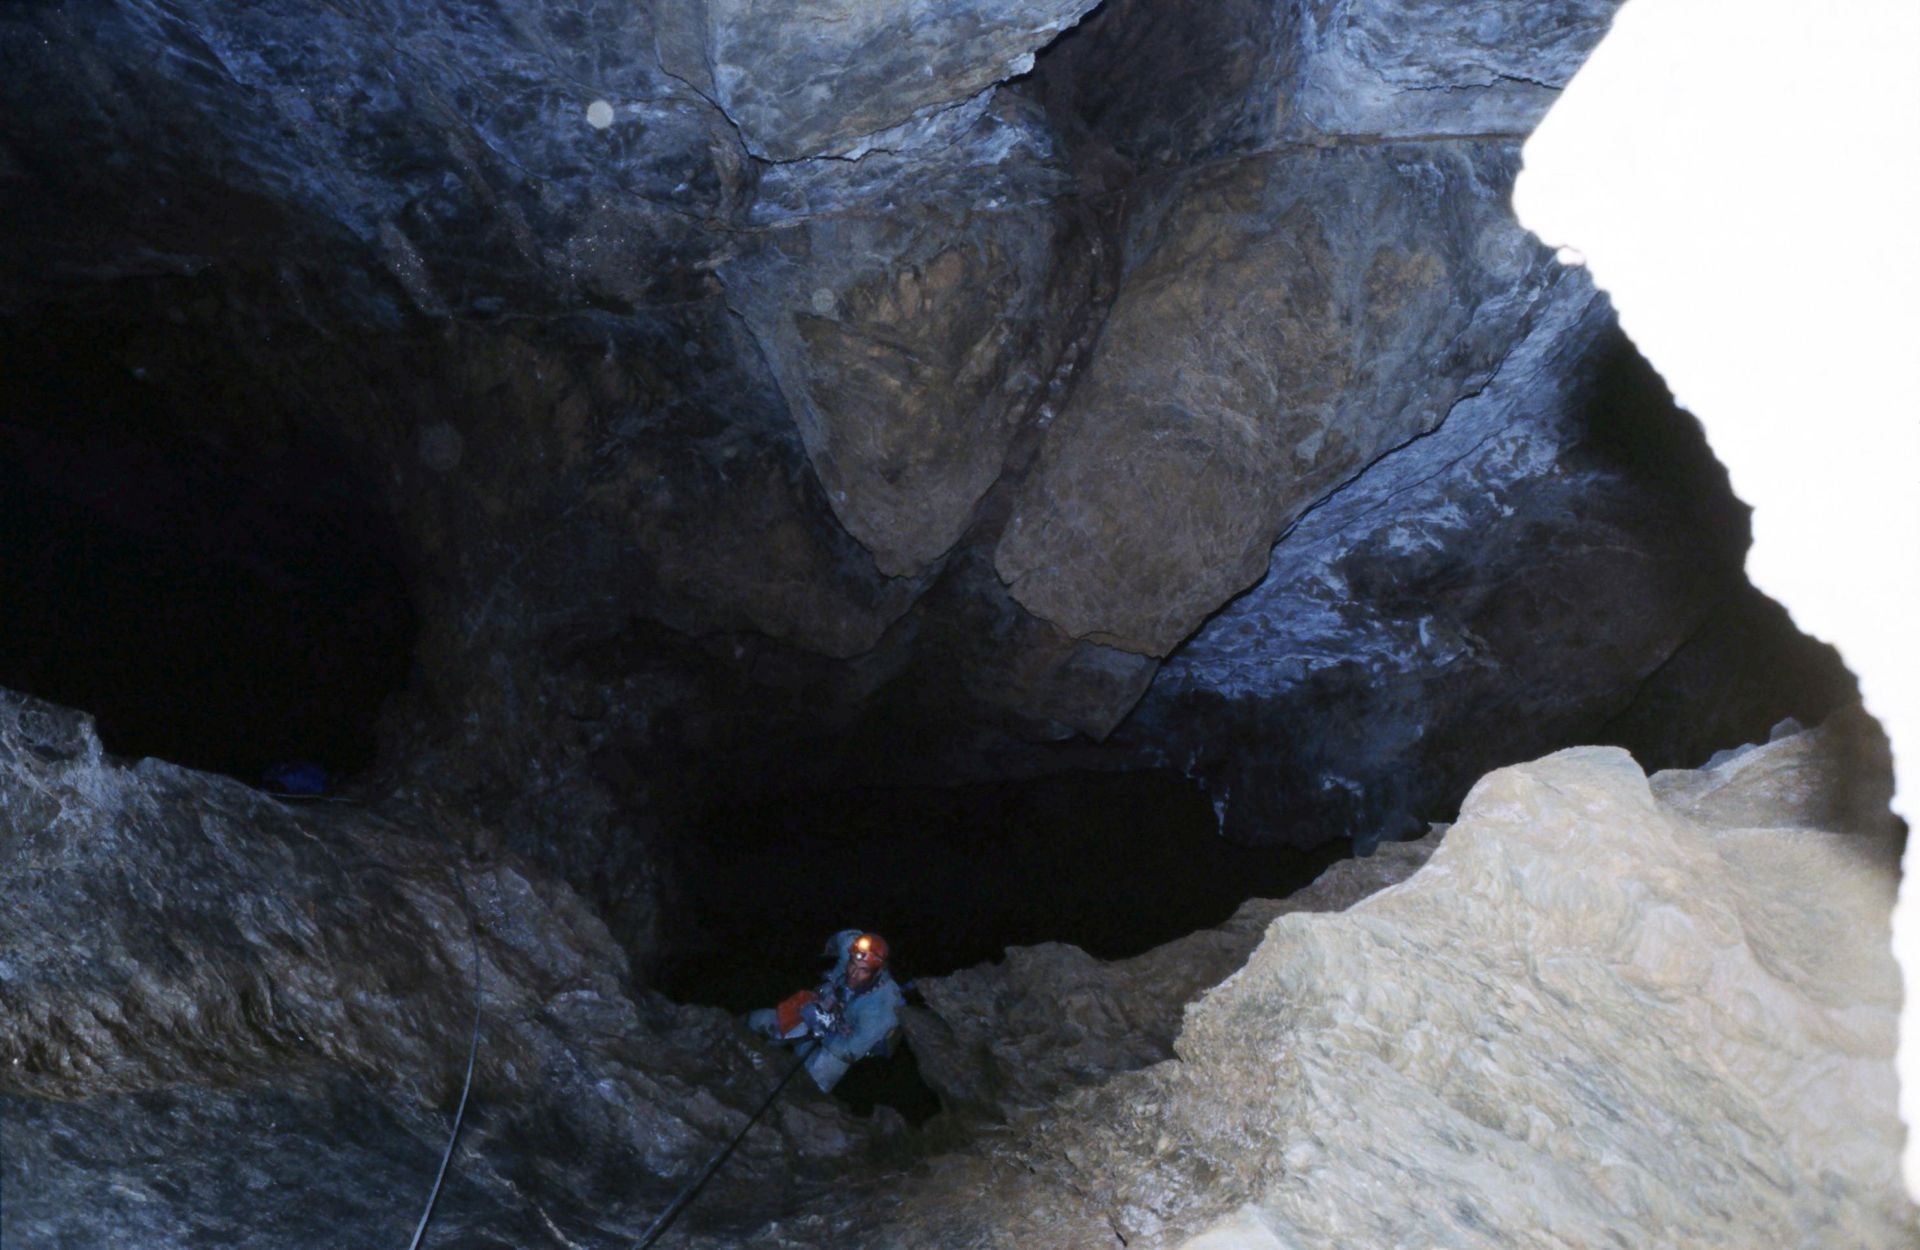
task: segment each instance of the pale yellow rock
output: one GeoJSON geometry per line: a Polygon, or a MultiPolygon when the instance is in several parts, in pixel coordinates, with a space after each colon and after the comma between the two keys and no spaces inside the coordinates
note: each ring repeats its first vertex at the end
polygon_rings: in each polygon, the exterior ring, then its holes
{"type": "Polygon", "coordinates": [[[1661,774],[1657,790],[1622,750],[1581,747],[1486,776],[1422,869],[1340,910],[1294,910],[1275,918],[1245,965],[1187,1008],[1174,1059],[1066,1095],[1047,1112],[984,1139],[906,1188],[883,1228],[903,1245],[1038,1250],[1121,1245],[1137,1250],[1305,1250],[1715,1247],[1724,1250],[1865,1250],[1920,1245],[1920,1224],[1899,1183],[1893,1058],[1900,985],[1887,943],[1897,836],[1878,820],[1846,833],[1809,826],[1808,813],[1869,814],[1861,794],[1885,796],[1884,778],[1858,772],[1862,726],[1839,725],[1750,749],[1696,774],[1661,774]]]}
{"type": "MultiPolygon", "coordinates": [[[[1662,805],[1623,751],[1584,747],[1487,777],[1423,872],[1341,914],[1282,917],[1246,968],[1193,1011],[1177,1048],[1210,1084],[1263,1111],[1256,1131],[1275,1146],[1311,1141],[1248,1194],[1276,1244],[1300,1248],[1356,1245],[1828,1247],[1912,1245],[1917,1230],[1894,1173],[1901,1142],[1891,1064],[1900,987],[1886,942],[1895,881],[1877,838],[1797,827],[1711,828],[1662,805]]],[[[1767,756],[1805,755],[1808,743],[1791,740],[1748,754],[1743,771],[1766,777],[1767,756]]],[[[1186,1246],[1225,1247],[1218,1228],[1186,1246]]],[[[1219,1132],[1212,1115],[1194,1127],[1219,1132]]]]}

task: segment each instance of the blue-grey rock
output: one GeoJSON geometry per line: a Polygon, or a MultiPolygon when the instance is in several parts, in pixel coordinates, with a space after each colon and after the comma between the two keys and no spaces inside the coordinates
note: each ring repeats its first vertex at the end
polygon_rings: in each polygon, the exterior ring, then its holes
{"type": "MultiPolygon", "coordinates": [[[[252,1247],[393,1243],[418,1221],[460,1097],[478,1001],[480,1040],[468,1118],[431,1246],[487,1235],[630,1241],[737,1129],[778,1079],[780,1061],[719,1009],[679,1006],[629,987],[627,958],[581,897],[512,856],[475,857],[472,826],[441,805],[396,798],[377,811],[346,802],[283,803],[231,780],[148,760],[134,766],[106,755],[84,715],[5,691],[0,695],[0,1120],[6,1245],[129,1244],[172,1250],[220,1242],[252,1247]]],[[[726,1200],[776,1210],[798,1166],[815,1172],[884,1138],[898,1120],[858,1120],[820,1094],[797,1091],[736,1157],[726,1200]]]]}
{"type": "Polygon", "coordinates": [[[1536,124],[1606,30],[1621,0],[1476,0],[1440,5],[1414,0],[1337,0],[1300,7],[1298,76],[1287,84],[1287,113],[1281,133],[1293,136],[1324,134],[1392,137],[1481,134],[1525,135],[1536,124]]]}
{"type": "Polygon", "coordinates": [[[1445,816],[1456,800],[1441,774],[1489,767],[1518,747],[1512,734],[1596,734],[1739,583],[1745,519],[1677,486],[1714,471],[1695,422],[1668,407],[1658,382],[1617,336],[1608,307],[1577,270],[1557,278],[1493,376],[1433,433],[1377,463],[1308,512],[1275,547],[1264,580],[1219,613],[1168,661],[1125,734],[1173,748],[1173,762],[1205,777],[1233,837],[1309,843],[1351,834],[1364,846],[1445,816]],[[1642,418],[1652,425],[1624,443],[1621,436],[1642,418]]]}
{"type": "Polygon", "coordinates": [[[999,82],[1032,69],[1034,53],[1080,19],[1098,0],[801,0],[670,0],[674,36],[667,63],[690,80],[708,87],[755,155],[777,162],[824,155],[856,158],[879,146],[918,146],[914,126],[978,96],[999,82]]]}

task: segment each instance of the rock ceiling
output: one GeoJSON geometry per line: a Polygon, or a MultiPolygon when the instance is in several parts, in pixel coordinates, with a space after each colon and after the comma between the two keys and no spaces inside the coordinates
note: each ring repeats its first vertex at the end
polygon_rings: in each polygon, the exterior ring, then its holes
{"type": "MultiPolygon", "coordinates": [[[[127,3],[16,6],[1,20],[9,67],[0,172],[11,241],[0,252],[0,313],[31,372],[138,377],[148,434],[219,447],[241,476],[284,472],[297,444],[353,466],[385,541],[419,634],[380,742],[389,770],[516,811],[526,848],[554,865],[591,859],[617,825],[660,821],[716,786],[1024,775],[1064,766],[1173,767],[1202,781],[1237,841],[1392,837],[1446,811],[1485,768],[1575,740],[1613,739],[1669,764],[1843,699],[1848,678],[1744,587],[1745,516],[1694,431],[1614,329],[1605,302],[1515,225],[1506,202],[1519,142],[1604,29],[1611,2],[1168,6],[1140,0],[588,3],[520,11],[450,4],[127,3]],[[51,361],[39,346],[52,329],[83,345],[51,361]],[[1655,711],[1684,700],[1702,709],[1682,727],[1655,711]]],[[[58,424],[43,402],[21,407],[26,426],[58,424]]]]}

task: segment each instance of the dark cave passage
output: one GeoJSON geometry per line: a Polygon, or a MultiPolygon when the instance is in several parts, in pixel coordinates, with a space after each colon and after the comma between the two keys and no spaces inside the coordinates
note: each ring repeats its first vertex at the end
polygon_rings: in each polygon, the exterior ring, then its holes
{"type": "MultiPolygon", "coordinates": [[[[1170,771],[1109,773],[1080,771],[1031,780],[953,787],[866,788],[717,807],[678,852],[685,916],[655,986],[675,999],[746,1012],[814,983],[826,961],[818,956],[828,935],[849,926],[877,930],[893,945],[893,973],[902,984],[1000,958],[1008,946],[1064,941],[1106,960],[1128,957],[1225,920],[1248,898],[1285,896],[1351,852],[1345,839],[1304,851],[1283,847],[1240,847],[1221,838],[1208,797],[1194,781],[1170,771]]],[[[858,1112],[889,1104],[916,1125],[938,1110],[938,1101],[918,1078],[910,1048],[856,1067],[835,1091],[858,1112]]]]}
{"type": "Polygon", "coordinates": [[[395,535],[373,492],[335,447],[289,429],[235,432],[231,424],[253,414],[192,408],[192,385],[158,385],[116,360],[110,327],[10,331],[0,349],[12,364],[0,438],[0,685],[88,711],[108,750],[131,757],[150,755],[258,784],[271,765],[312,762],[336,778],[367,768],[375,754],[374,726],[384,701],[405,681],[415,628],[395,535]]]}
{"type": "Polygon", "coordinates": [[[1240,847],[1219,837],[1213,811],[1200,787],[1175,772],[1075,772],[1032,780],[956,787],[868,788],[718,809],[681,854],[687,921],[657,985],[671,997],[746,1011],[811,982],[823,962],[815,958],[827,936],[846,927],[866,927],[892,942],[896,977],[936,976],[999,957],[1007,946],[1057,941],[1078,945],[1102,960],[1124,958],[1224,920],[1248,898],[1285,896],[1350,852],[1344,839],[1309,850],[1240,847]]]}

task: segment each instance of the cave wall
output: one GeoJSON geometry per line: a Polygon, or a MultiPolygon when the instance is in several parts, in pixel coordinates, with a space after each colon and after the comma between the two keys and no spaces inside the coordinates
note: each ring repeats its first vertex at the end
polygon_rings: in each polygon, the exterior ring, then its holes
{"type": "Polygon", "coordinates": [[[1129,961],[1088,974],[1065,952],[1041,947],[938,987],[930,998],[976,1002],[1052,964],[1062,1005],[1048,1017],[1011,1010],[1003,1033],[962,1033],[955,1079],[977,1094],[997,1069],[983,1057],[1036,1056],[1001,1092],[1014,1123],[928,1171],[893,1206],[840,1210],[836,1231],[877,1246],[920,1238],[976,1247],[1125,1245],[1214,1250],[1413,1244],[1507,1246],[1910,1244],[1920,1215],[1900,1188],[1894,1051],[1901,990],[1886,938],[1902,833],[1888,811],[1886,741],[1858,712],[1697,769],[1644,773],[1618,748],[1576,748],[1486,775],[1434,845],[1391,848],[1426,859],[1417,872],[1354,903],[1339,898],[1340,877],[1373,861],[1345,861],[1327,874],[1328,895],[1273,920],[1242,967],[1186,1003],[1171,1059],[1092,1081],[1034,1112],[1022,1104],[1044,1080],[1067,1084],[1127,1043],[1150,1048],[1151,1012],[1130,1033],[1101,1015],[1102,991],[1158,971],[1162,991],[1183,998],[1178,962],[1129,961]]]}
{"type": "MultiPolygon", "coordinates": [[[[1605,26],[1612,5],[1216,5],[881,6],[700,4],[471,12],[456,5],[285,7],[92,2],[0,16],[10,66],[1,192],[17,229],[0,260],[0,313],[19,337],[54,318],[83,344],[63,368],[120,372],[160,398],[169,437],[219,446],[253,472],[286,440],[325,442],[388,514],[415,638],[382,713],[371,788],[417,783],[465,804],[514,847],[598,899],[641,964],[674,906],[658,850],[714,793],[1032,776],[1069,768],[1170,768],[1200,779],[1235,841],[1300,845],[1401,836],[1448,812],[1483,769],[1579,739],[1612,738],[1665,765],[1832,707],[1851,685],[1828,655],[1776,632],[1767,661],[1800,674],[1790,694],[1767,695],[1741,639],[1743,511],[1689,428],[1611,329],[1611,310],[1514,223],[1506,204],[1521,140],[1605,26]],[[1715,691],[1711,724],[1632,714],[1666,684],[1675,700],[1715,691]],[[821,67],[871,86],[822,96],[821,67]]],[[[59,419],[43,404],[14,418],[42,437],[59,419]]]]}
{"type": "MultiPolygon", "coordinates": [[[[1523,140],[1611,19],[1613,3],[936,3],[590,3],[526,12],[460,4],[80,0],[0,11],[0,322],[37,378],[0,417],[6,443],[110,484],[133,439],[93,458],[61,401],[62,377],[115,376],[83,392],[92,422],[218,461],[268,495],[283,472],[338,473],[368,530],[337,539],[405,583],[405,679],[371,686],[379,753],[338,804],[290,810],[235,780],[112,756],[82,713],[10,693],[0,700],[0,855],[32,905],[11,908],[4,975],[7,1159],[25,1161],[35,1237],[88,1237],[102,1173],[123,1182],[108,1218],[156,1245],[404,1232],[452,1111],[470,975],[485,998],[479,1110],[440,1235],[628,1241],[765,1094],[771,1060],[719,1011],[673,1004],[646,987],[691,922],[671,850],[714,804],[1128,768],[1190,775],[1236,842],[1370,847],[1449,815],[1481,772],[1581,740],[1614,740],[1650,764],[1682,764],[1844,701],[1853,679],[1745,582],[1748,513],[1589,281],[1519,229],[1507,207],[1523,140]],[[301,1209],[255,1220],[256,1196],[302,1183],[301,1209]]],[[[1046,1245],[978,1199],[1010,1180],[1065,1240],[1194,1232],[1244,1201],[1249,1235],[1342,1220],[1285,1180],[1292,1161],[1249,1116],[1278,1108],[1305,1138],[1327,1125],[1313,1088],[1356,1106],[1392,1084],[1304,1063],[1300,1044],[1352,1055],[1431,1016],[1421,993],[1369,979],[1382,948],[1459,955],[1458,1017],[1487,1019],[1528,952],[1519,929],[1580,947],[1579,922],[1501,890],[1504,842],[1481,828],[1415,890],[1254,946],[1266,909],[1117,969],[1061,947],[935,987],[920,1036],[955,1105],[989,1119],[1069,1103],[1056,1131],[992,1133],[912,1194],[887,1191],[911,1155],[895,1121],[804,1095],[747,1143],[697,1238],[883,1245],[922,1228],[1046,1245]],[[999,1082],[977,1058],[996,1043],[1062,1052],[1066,1061],[999,1082]],[[1257,966],[1189,1018],[1172,1008],[1254,949],[1257,966]],[[1460,928],[1491,897],[1495,942],[1460,928]],[[1316,1078],[1277,1089],[1275,1054],[1316,1078]],[[1168,1167],[1174,1128],[1204,1145],[1168,1167]]],[[[1639,955],[1698,963],[1776,932],[1779,907],[1728,886],[1719,835],[1659,809],[1624,756],[1584,753],[1483,786],[1483,823],[1564,780],[1649,823],[1625,846],[1554,808],[1512,830],[1546,892],[1613,908],[1610,882],[1652,861],[1659,891],[1727,942],[1666,945],[1661,910],[1575,988],[1612,1007],[1648,988],[1639,955]]],[[[1749,1192],[1685,1171],[1776,1240],[1834,1209],[1875,1235],[1908,1219],[1879,1193],[1887,1125],[1874,1118],[1769,1154],[1768,1133],[1703,1127],[1715,1159],[1755,1152],[1782,1176],[1868,1159],[1871,1181],[1749,1192]]],[[[1422,1150],[1470,1137],[1518,1168],[1564,1174],[1497,1115],[1517,1070],[1491,1064],[1447,1085],[1422,1150]]],[[[1646,1076],[1657,1118],[1680,1065],[1623,1023],[1593,1059],[1646,1076]]],[[[205,503],[269,583],[327,558],[311,548],[238,543],[247,513],[220,487],[205,503]]],[[[1808,832],[1787,865],[1832,878],[1874,902],[1837,839],[1808,832]]],[[[1555,1121],[1638,1152],[1649,1135],[1599,1124],[1577,1081],[1555,1121]]],[[[1886,977],[1865,977],[1861,1070],[1878,1082],[1886,977]]],[[[1703,1052],[1771,1081],[1782,1069],[1708,1030],[1703,1052]]],[[[1429,839],[1344,871],[1371,884],[1432,848],[1429,839]]],[[[1712,1096],[1757,1124],[1778,1110],[1737,1080],[1712,1096]]],[[[1582,1222],[1605,1206],[1581,1159],[1566,1170],[1582,1222]]],[[[1413,1046],[1373,1056],[1403,1080],[1433,1076],[1413,1046]]],[[[1308,1165],[1364,1177],[1345,1145],[1308,1165]]],[[[1830,1010],[1819,965],[1801,1023],[1830,1010]]],[[[1629,1182],[1665,1210],[1671,1176],[1629,1182]]],[[[1498,1207],[1493,1228],[1532,1228],[1526,1211],[1498,1207]]]]}
{"type": "MultiPolygon", "coordinates": [[[[634,985],[624,951],[590,901],[510,851],[490,851],[461,808],[427,795],[398,796],[375,812],[353,804],[289,804],[227,777],[108,756],[85,715],[11,693],[0,694],[0,941],[0,1245],[135,1244],[145,1247],[378,1245],[404,1240],[420,1220],[458,1108],[466,1108],[455,1169],[436,1205],[430,1245],[537,1244],[559,1235],[630,1243],[767,1093],[770,1059],[725,1012],[676,1004],[634,985]]],[[[712,1197],[766,1217],[841,1171],[846,1157],[896,1145],[906,1126],[890,1111],[859,1119],[823,1094],[792,1092],[776,1122],[741,1149],[712,1197]]]]}

